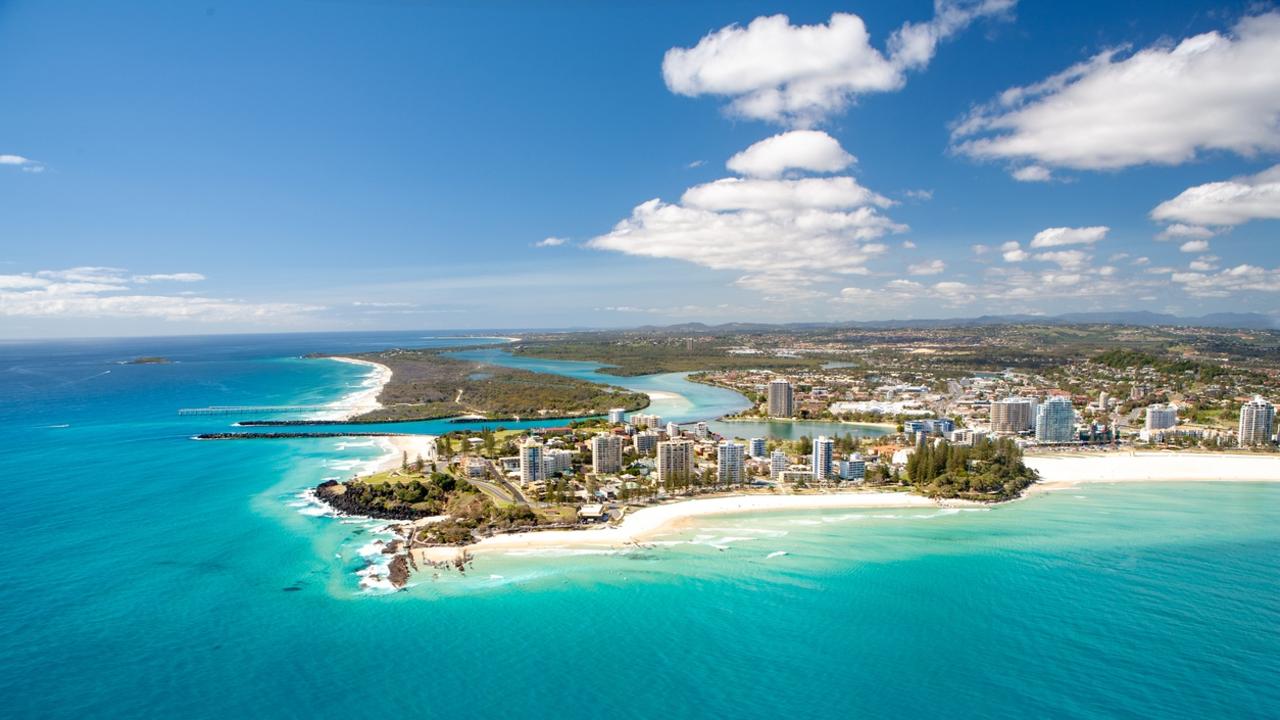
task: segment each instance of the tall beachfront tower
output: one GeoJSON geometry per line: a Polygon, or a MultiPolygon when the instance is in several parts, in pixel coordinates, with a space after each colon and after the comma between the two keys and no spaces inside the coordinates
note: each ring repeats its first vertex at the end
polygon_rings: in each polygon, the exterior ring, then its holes
{"type": "Polygon", "coordinates": [[[608,422],[611,424],[621,424],[624,422],[625,414],[625,408],[611,408],[608,412],[608,422]]]}
{"type": "Polygon", "coordinates": [[[717,469],[719,484],[734,485],[743,483],[745,478],[744,468],[745,448],[742,444],[731,442],[721,442],[717,448],[717,469]]]}
{"type": "Polygon", "coordinates": [[[820,436],[813,441],[811,459],[814,482],[825,482],[832,479],[832,472],[834,441],[824,436],[820,436]]]}
{"type": "Polygon", "coordinates": [[[780,480],[789,467],[789,460],[785,452],[781,448],[773,451],[770,457],[770,471],[771,479],[776,481],[780,480]]]}
{"type": "Polygon", "coordinates": [[[768,416],[773,417],[791,417],[794,413],[794,403],[792,385],[787,379],[775,379],[768,384],[768,416]]]}
{"type": "Polygon", "coordinates": [[[1177,406],[1173,404],[1153,404],[1146,408],[1145,428],[1149,431],[1169,429],[1177,426],[1177,406]]]}
{"type": "Polygon", "coordinates": [[[608,434],[598,434],[591,439],[592,461],[592,471],[598,474],[620,472],[622,463],[622,438],[616,435],[608,434]]]}
{"type": "Polygon", "coordinates": [[[545,479],[545,469],[543,459],[543,446],[535,438],[529,437],[519,448],[520,470],[520,479],[523,486],[534,482],[545,479]]]}
{"type": "Polygon", "coordinates": [[[691,479],[694,471],[694,442],[687,440],[673,440],[658,442],[657,453],[657,465],[658,481],[663,483],[670,482],[683,482],[691,479]]]}
{"type": "Polygon", "coordinates": [[[1275,415],[1275,407],[1260,396],[1256,396],[1253,400],[1242,406],[1239,417],[1238,442],[1240,447],[1245,447],[1270,443],[1275,415]]]}
{"type": "Polygon", "coordinates": [[[764,458],[766,453],[766,440],[763,438],[752,438],[749,442],[749,455],[753,458],[764,458]]]}
{"type": "Polygon", "coordinates": [[[1035,425],[1035,435],[1037,442],[1051,444],[1068,443],[1077,440],[1075,433],[1075,412],[1069,397],[1056,396],[1050,398],[1037,409],[1035,425]]]}
{"type": "Polygon", "coordinates": [[[1010,397],[990,403],[991,433],[1016,434],[1034,429],[1034,422],[1036,415],[1036,401],[1030,398],[1020,397],[1010,397]]]}

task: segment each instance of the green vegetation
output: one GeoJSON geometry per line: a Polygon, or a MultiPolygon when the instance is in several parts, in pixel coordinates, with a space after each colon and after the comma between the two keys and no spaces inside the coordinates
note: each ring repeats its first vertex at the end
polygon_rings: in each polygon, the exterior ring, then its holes
{"type": "Polygon", "coordinates": [[[1161,373],[1193,375],[1200,382],[1209,382],[1228,374],[1227,370],[1215,364],[1181,358],[1175,359],[1162,359],[1148,353],[1126,349],[1113,349],[1096,356],[1094,361],[1114,369],[1124,369],[1132,367],[1150,367],[1161,373]]]}
{"type": "Polygon", "coordinates": [[[127,364],[137,365],[156,364],[167,364],[171,362],[168,358],[157,356],[142,356],[129,361],[127,364]]]}
{"type": "Polygon", "coordinates": [[[1012,499],[1037,480],[1037,474],[1022,462],[1022,452],[1011,439],[983,440],[970,447],[941,442],[936,446],[922,440],[909,458],[906,466],[907,482],[917,491],[930,497],[941,498],[959,498],[991,502],[1012,499]]]}
{"type": "Polygon", "coordinates": [[[545,522],[531,507],[521,504],[499,505],[469,482],[444,473],[424,474],[408,469],[381,473],[344,484],[329,481],[317,487],[317,496],[343,512],[381,518],[407,520],[448,514],[448,519],[425,525],[419,532],[418,540],[434,544],[462,544],[472,542],[474,537],[518,529],[533,528],[545,522]]]}
{"type": "Polygon", "coordinates": [[[444,356],[435,351],[419,350],[392,350],[356,356],[385,365],[392,370],[392,377],[379,395],[379,401],[384,407],[355,418],[354,422],[380,422],[428,419],[473,414],[494,418],[580,417],[603,414],[615,406],[635,411],[648,405],[647,395],[612,386],[560,376],[489,365],[444,356]]]}
{"type": "Polygon", "coordinates": [[[608,365],[597,372],[622,376],[634,376],[665,372],[688,372],[743,369],[774,369],[817,368],[822,360],[812,357],[798,358],[767,355],[730,354],[728,350],[738,345],[726,338],[705,338],[691,343],[686,339],[651,335],[601,336],[597,334],[577,334],[563,340],[549,340],[524,343],[513,348],[513,352],[538,358],[596,362],[608,365]]]}

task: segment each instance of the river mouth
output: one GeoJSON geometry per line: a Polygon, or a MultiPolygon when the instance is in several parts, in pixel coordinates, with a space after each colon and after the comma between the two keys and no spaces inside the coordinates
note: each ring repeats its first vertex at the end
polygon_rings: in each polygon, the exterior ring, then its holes
{"type": "Polygon", "coordinates": [[[446,354],[471,361],[538,372],[556,374],[599,383],[615,385],[649,395],[651,403],[644,413],[659,415],[664,421],[683,423],[706,421],[713,432],[729,438],[743,438],[762,437],[787,440],[824,435],[829,436],[879,437],[889,433],[889,428],[875,425],[834,422],[806,421],[725,421],[720,419],[750,407],[748,398],[732,390],[689,380],[686,372],[661,373],[637,376],[619,376],[603,371],[609,366],[595,362],[548,359],[513,354],[499,347],[450,352],[446,354]]]}

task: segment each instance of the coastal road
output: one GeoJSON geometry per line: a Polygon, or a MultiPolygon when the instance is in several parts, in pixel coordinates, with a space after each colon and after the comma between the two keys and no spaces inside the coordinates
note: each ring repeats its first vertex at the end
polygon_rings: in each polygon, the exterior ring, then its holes
{"type": "Polygon", "coordinates": [[[473,479],[469,479],[469,482],[496,500],[504,503],[527,504],[524,500],[509,484],[504,481],[500,482],[494,482],[487,480],[473,479]]]}

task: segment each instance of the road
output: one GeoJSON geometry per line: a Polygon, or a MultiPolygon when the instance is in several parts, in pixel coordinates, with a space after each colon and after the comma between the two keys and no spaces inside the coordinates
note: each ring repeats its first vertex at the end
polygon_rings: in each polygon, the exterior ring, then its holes
{"type": "Polygon", "coordinates": [[[489,461],[490,476],[500,478],[497,480],[483,479],[468,479],[471,483],[499,502],[522,504],[529,504],[520,491],[503,477],[496,463],[489,461]]]}

